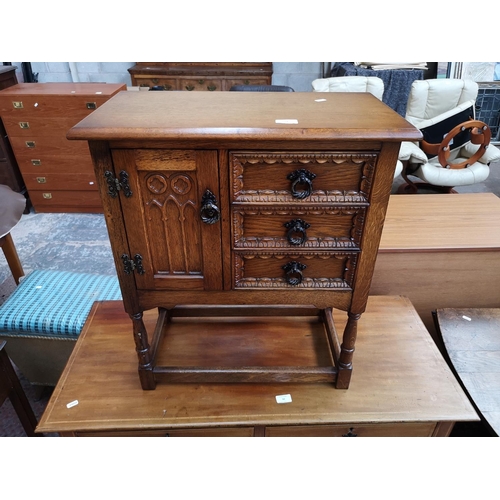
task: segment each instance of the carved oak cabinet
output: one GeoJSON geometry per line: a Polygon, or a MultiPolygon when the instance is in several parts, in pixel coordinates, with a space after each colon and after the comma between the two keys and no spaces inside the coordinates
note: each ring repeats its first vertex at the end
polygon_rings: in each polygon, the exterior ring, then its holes
{"type": "Polygon", "coordinates": [[[67,138],[89,140],[126,311],[130,315],[139,364],[138,369],[143,389],[154,389],[158,382],[330,382],[340,389],[349,387],[358,321],[366,304],[401,140],[418,140],[420,132],[370,94],[332,94],[319,98],[315,93],[152,93],[121,92],[70,130],[67,138]],[[294,366],[285,362],[270,366],[231,366],[227,359],[218,366],[159,366],[156,362],[171,320],[180,316],[215,316],[228,317],[296,315],[310,314],[311,307],[322,321],[331,354],[330,366],[294,366]],[[158,307],[158,322],[154,332],[147,332],[142,317],[144,311],[158,307]],[[337,333],[332,317],[332,307],[348,312],[348,318],[344,332],[337,333]]]}

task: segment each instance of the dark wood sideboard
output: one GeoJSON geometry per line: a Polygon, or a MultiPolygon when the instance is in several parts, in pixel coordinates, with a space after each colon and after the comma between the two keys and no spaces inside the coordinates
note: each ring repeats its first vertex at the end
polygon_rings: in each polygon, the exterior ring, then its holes
{"type": "Polygon", "coordinates": [[[216,91],[227,91],[234,85],[271,85],[273,68],[271,62],[252,63],[246,62],[221,63],[215,62],[202,63],[198,62],[181,63],[167,62],[163,63],[145,62],[140,62],[128,70],[131,76],[132,85],[136,86],[154,88],[159,90],[216,91]]]}

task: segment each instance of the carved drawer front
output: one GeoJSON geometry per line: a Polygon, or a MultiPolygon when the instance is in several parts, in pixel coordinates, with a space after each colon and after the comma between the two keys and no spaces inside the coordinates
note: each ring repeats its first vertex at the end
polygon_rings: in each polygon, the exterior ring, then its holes
{"type": "Polygon", "coordinates": [[[308,249],[342,249],[359,250],[359,246],[366,208],[358,206],[324,207],[304,206],[299,208],[289,207],[265,207],[257,205],[253,206],[235,204],[232,208],[233,240],[235,249],[243,248],[285,248],[308,249]]]}
{"type": "Polygon", "coordinates": [[[358,254],[354,252],[334,252],[324,253],[320,252],[294,253],[283,251],[263,251],[256,252],[237,251],[233,253],[234,259],[234,288],[254,288],[309,289],[326,288],[342,290],[351,290],[354,271],[358,254]]]}
{"type": "Polygon", "coordinates": [[[230,156],[232,179],[232,198],[234,202],[255,203],[366,203],[370,191],[377,155],[373,153],[301,152],[294,153],[243,152],[232,152],[230,156]]]}
{"type": "Polygon", "coordinates": [[[273,437],[298,437],[302,436],[307,437],[431,437],[436,427],[435,421],[430,423],[397,423],[375,424],[363,424],[325,425],[266,427],[266,436],[273,437]]]}
{"type": "Polygon", "coordinates": [[[151,77],[137,77],[137,86],[154,87],[158,87],[165,91],[178,90],[178,83],[177,79],[173,78],[151,77]]]}

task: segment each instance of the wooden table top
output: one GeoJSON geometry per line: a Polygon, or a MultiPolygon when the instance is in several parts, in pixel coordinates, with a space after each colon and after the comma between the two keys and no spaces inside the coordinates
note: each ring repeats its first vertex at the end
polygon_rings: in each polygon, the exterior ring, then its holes
{"type": "MultiPolygon", "coordinates": [[[[369,297],[367,309],[360,320],[352,381],[349,390],[339,390],[328,384],[158,384],[154,391],[143,391],[140,386],[131,323],[120,302],[100,302],[95,305],[37,428],[39,432],[130,430],[151,430],[169,428],[300,424],[466,421],[478,420],[477,414],[433,342],[408,299],[396,296],[369,297]],[[293,403],[278,405],[274,396],[290,393],[293,403]],[[78,404],[68,409],[67,404],[76,400],[78,404]]],[[[266,342],[281,343],[284,365],[291,359],[309,364],[316,350],[319,365],[325,350],[317,330],[324,327],[314,319],[294,317],[287,320],[281,317],[274,326],[270,326],[272,335],[263,334],[255,320],[244,320],[234,325],[228,320],[217,322],[213,319],[197,319],[196,329],[189,325],[189,319],[176,319],[167,337],[169,343],[159,349],[175,363],[213,363],[211,348],[212,335],[227,335],[227,349],[234,352],[242,362],[258,357],[260,347],[266,352],[266,342]]],[[[152,328],[155,318],[155,311],[145,312],[146,327],[152,328]]],[[[345,313],[335,311],[334,317],[340,329],[345,322],[345,313]]],[[[263,363],[275,363],[276,359],[264,355],[259,358],[263,363]]],[[[224,359],[217,359],[218,363],[234,363],[230,354],[224,359]]]]}
{"type": "Polygon", "coordinates": [[[458,309],[446,308],[437,310],[437,316],[440,331],[446,350],[454,369],[477,408],[496,434],[500,436],[500,308],[468,308],[458,309]]]}
{"type": "Polygon", "coordinates": [[[390,199],[380,245],[379,252],[408,252],[464,250],[500,250],[500,199],[492,193],[469,193],[465,194],[392,195],[390,199]]]}
{"type": "Polygon", "coordinates": [[[71,139],[100,140],[126,140],[130,139],[173,140],[196,138],[206,140],[257,140],[324,141],[341,140],[364,141],[382,141],[420,140],[421,132],[369,93],[257,92],[121,92],[101,106],[69,131],[67,137],[71,139]]]}

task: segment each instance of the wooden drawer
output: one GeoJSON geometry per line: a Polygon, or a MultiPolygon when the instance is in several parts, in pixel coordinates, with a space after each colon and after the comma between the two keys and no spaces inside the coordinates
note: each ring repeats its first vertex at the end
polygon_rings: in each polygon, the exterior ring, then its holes
{"type": "Polygon", "coordinates": [[[30,150],[16,156],[19,167],[24,174],[32,174],[67,173],[92,173],[94,170],[91,157],[88,153],[72,154],[49,155],[34,149],[30,150]]]}
{"type": "Polygon", "coordinates": [[[162,87],[166,91],[178,90],[178,83],[177,79],[173,78],[167,78],[146,76],[144,77],[138,77],[136,84],[139,86],[150,87],[162,87]]]}
{"type": "Polygon", "coordinates": [[[359,249],[362,226],[365,215],[365,208],[357,206],[327,207],[317,207],[305,206],[295,209],[273,207],[251,206],[244,204],[236,205],[232,206],[233,241],[234,248],[285,248],[308,249],[329,249],[333,248],[354,249],[359,249]]]}
{"type": "Polygon", "coordinates": [[[83,191],[34,190],[30,191],[30,198],[37,212],[72,212],[95,213],[102,213],[102,204],[98,191],[83,191]]]}
{"type": "Polygon", "coordinates": [[[35,117],[40,118],[58,118],[66,116],[70,116],[76,120],[75,124],[103,104],[109,99],[109,96],[104,97],[99,95],[77,96],[65,96],[48,94],[24,94],[0,96],[0,109],[2,117],[22,121],[29,121],[35,117]]]}
{"type": "Polygon", "coordinates": [[[316,153],[300,152],[295,153],[239,152],[229,154],[232,173],[231,193],[233,202],[265,203],[273,202],[284,203],[329,203],[342,202],[363,203],[367,201],[371,186],[374,169],[377,158],[376,153],[316,153]]]}
{"type": "Polygon", "coordinates": [[[353,424],[316,426],[318,425],[294,426],[266,427],[265,435],[269,437],[375,437],[431,437],[437,425],[434,421],[429,423],[398,423],[376,424],[353,424]]]}
{"type": "Polygon", "coordinates": [[[35,137],[39,137],[58,136],[64,139],[66,138],[66,133],[79,121],[72,117],[67,118],[57,117],[31,117],[25,121],[12,116],[2,118],[5,125],[9,138],[18,137],[28,138],[35,137]]]}
{"type": "Polygon", "coordinates": [[[154,437],[252,437],[254,433],[253,427],[249,427],[245,428],[215,428],[193,429],[186,429],[139,431],[141,430],[127,431],[94,432],[79,432],[75,433],[76,436],[95,437],[154,437]]]}
{"type": "Polygon", "coordinates": [[[71,141],[59,136],[32,136],[30,137],[11,137],[10,141],[16,157],[21,156],[25,156],[29,153],[36,158],[42,155],[64,155],[68,156],[89,154],[88,144],[76,141],[71,141]]]}
{"type": "Polygon", "coordinates": [[[39,190],[50,191],[54,190],[71,191],[77,190],[90,191],[97,191],[97,184],[93,172],[73,173],[46,173],[28,174],[23,171],[23,176],[28,190],[39,190]]]}
{"type": "Polygon", "coordinates": [[[329,252],[288,253],[284,251],[271,251],[248,252],[238,251],[234,253],[234,288],[260,288],[311,289],[324,288],[344,290],[351,290],[355,266],[358,254],[354,252],[337,253],[329,252]]]}
{"type": "Polygon", "coordinates": [[[198,77],[191,78],[181,78],[179,81],[179,90],[198,91],[218,91],[222,90],[222,80],[214,78],[198,77]]]}
{"type": "Polygon", "coordinates": [[[232,86],[237,85],[270,85],[270,79],[265,77],[243,77],[245,78],[227,79],[223,81],[223,90],[229,91],[232,86]]]}

